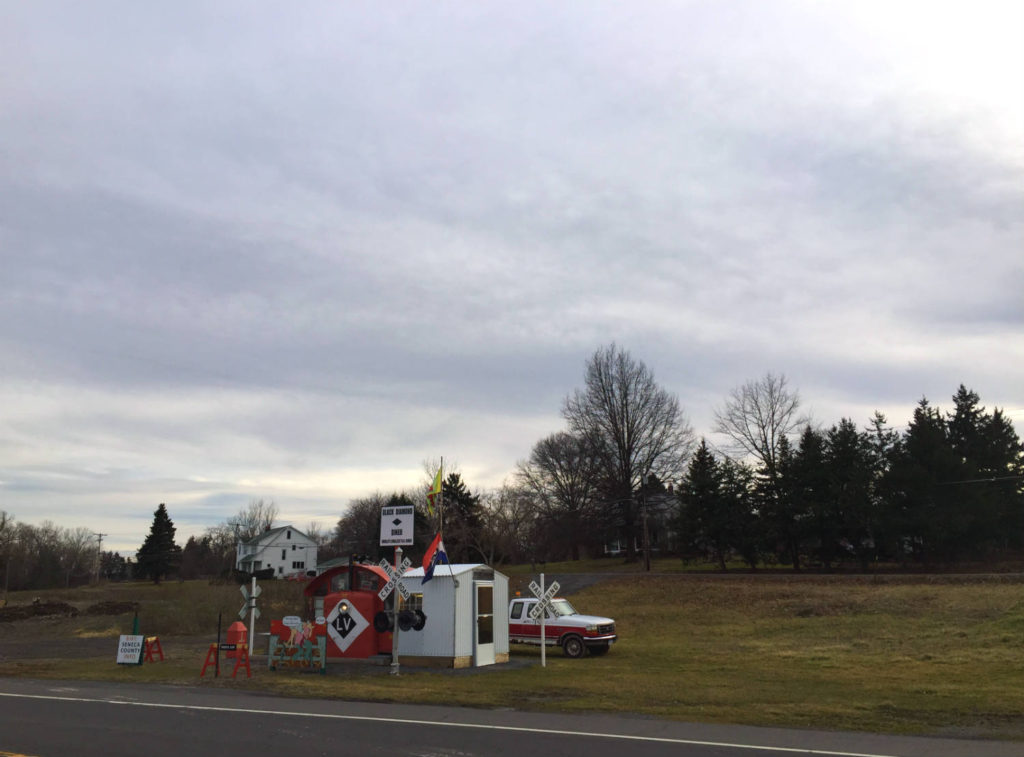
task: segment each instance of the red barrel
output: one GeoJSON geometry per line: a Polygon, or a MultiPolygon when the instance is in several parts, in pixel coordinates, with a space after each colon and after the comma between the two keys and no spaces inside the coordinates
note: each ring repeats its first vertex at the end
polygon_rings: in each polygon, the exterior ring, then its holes
{"type": "Polygon", "coordinates": [[[248,638],[248,630],[244,623],[240,621],[236,621],[229,626],[227,632],[226,643],[236,645],[236,649],[226,651],[225,656],[229,658],[236,658],[239,652],[237,646],[243,644],[247,644],[248,638]]]}

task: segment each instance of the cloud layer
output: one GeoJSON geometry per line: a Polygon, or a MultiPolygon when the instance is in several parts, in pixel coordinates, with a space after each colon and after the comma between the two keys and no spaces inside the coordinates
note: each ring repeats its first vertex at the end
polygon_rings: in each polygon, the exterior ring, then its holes
{"type": "Polygon", "coordinates": [[[86,6],[19,4],[0,31],[0,462],[0,507],[29,522],[45,519],[109,532],[112,549],[136,549],[162,500],[184,536],[225,519],[252,497],[273,497],[289,520],[332,525],[352,496],[420,484],[426,458],[456,458],[474,489],[497,485],[540,437],[560,427],[560,402],[581,380],[585,360],[598,347],[615,340],[645,362],[684,405],[699,433],[711,434],[711,412],[731,387],[771,370],[786,373],[822,423],[867,419],[877,407],[902,424],[922,394],[943,405],[962,381],[1024,423],[1024,58],[1013,33],[1024,21],[1016,3],[953,9],[927,4],[927,15],[865,2],[850,10],[802,3],[444,4],[439,5],[182,3],[166,8],[114,1],[86,6]]]}

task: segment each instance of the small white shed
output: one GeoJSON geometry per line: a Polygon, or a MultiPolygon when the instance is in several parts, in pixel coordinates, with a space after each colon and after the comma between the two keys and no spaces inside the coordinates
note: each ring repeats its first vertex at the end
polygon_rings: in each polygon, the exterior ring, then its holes
{"type": "Polygon", "coordinates": [[[415,664],[460,668],[509,662],[508,577],[484,564],[472,564],[437,565],[430,581],[422,583],[424,572],[422,568],[407,571],[401,580],[412,596],[405,607],[422,610],[427,619],[422,630],[401,631],[399,635],[399,660],[415,664]]]}

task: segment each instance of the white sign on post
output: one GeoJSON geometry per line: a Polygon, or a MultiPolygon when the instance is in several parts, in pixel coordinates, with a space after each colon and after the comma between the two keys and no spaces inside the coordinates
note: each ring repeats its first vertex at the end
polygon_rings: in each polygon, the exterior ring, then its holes
{"type": "Polygon", "coordinates": [[[141,662],[144,648],[145,637],[142,635],[120,635],[116,660],[117,664],[137,664],[141,662]]]}
{"type": "Polygon", "coordinates": [[[390,506],[382,508],[381,517],[380,546],[409,546],[414,544],[414,506],[390,506]]]}

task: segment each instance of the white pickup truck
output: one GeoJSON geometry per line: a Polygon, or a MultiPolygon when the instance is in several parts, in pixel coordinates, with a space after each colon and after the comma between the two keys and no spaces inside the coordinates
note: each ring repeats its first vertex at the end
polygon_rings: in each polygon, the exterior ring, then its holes
{"type": "MultiPolygon", "coordinates": [[[[614,620],[606,617],[579,614],[567,599],[554,598],[545,616],[545,643],[550,646],[561,645],[564,655],[573,658],[580,658],[589,650],[592,655],[603,655],[617,639],[614,620]]],[[[541,644],[541,621],[530,618],[530,611],[538,600],[534,598],[518,598],[511,599],[509,614],[509,637],[511,643],[541,644]]]]}

